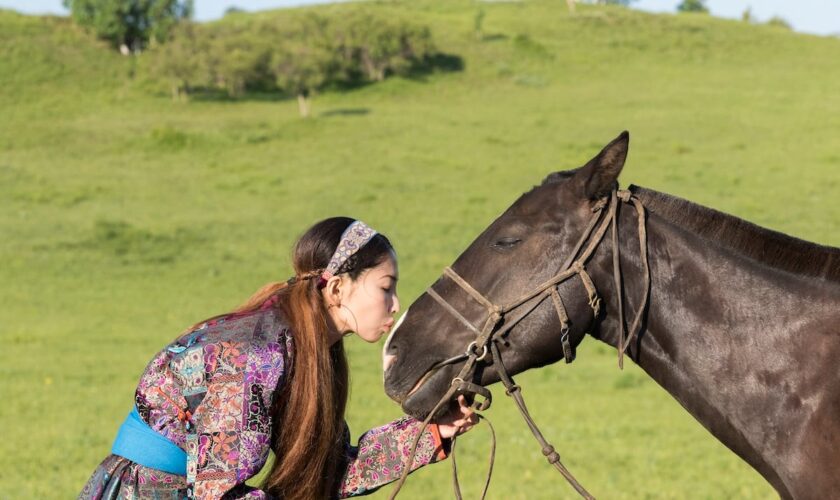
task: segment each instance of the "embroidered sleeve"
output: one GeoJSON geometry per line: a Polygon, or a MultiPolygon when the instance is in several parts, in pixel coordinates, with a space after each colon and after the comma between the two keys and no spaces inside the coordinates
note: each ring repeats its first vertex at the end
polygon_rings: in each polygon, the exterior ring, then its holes
{"type": "MultiPolygon", "coordinates": [[[[193,380],[204,385],[204,397],[192,417],[192,425],[187,437],[187,482],[192,487],[195,498],[203,499],[234,498],[269,498],[267,493],[243,484],[260,471],[267,458],[270,447],[270,403],[273,391],[284,372],[285,346],[275,338],[271,341],[263,336],[260,324],[255,324],[253,337],[242,340],[242,336],[219,334],[207,339],[212,341],[197,345],[200,356],[194,355],[192,359],[203,364],[204,381],[193,380]]],[[[231,331],[242,331],[241,324],[231,331]]]]}
{"type": "MultiPolygon", "coordinates": [[[[415,437],[422,427],[422,422],[410,417],[403,417],[390,423],[364,433],[359,439],[358,446],[354,447],[349,444],[349,431],[345,428],[347,447],[347,459],[348,463],[339,496],[343,498],[365,494],[399,478],[406,463],[415,437]]],[[[440,437],[437,425],[432,424],[424,430],[419,441],[411,469],[413,471],[425,465],[444,459],[447,455],[446,444],[440,437]]]]}

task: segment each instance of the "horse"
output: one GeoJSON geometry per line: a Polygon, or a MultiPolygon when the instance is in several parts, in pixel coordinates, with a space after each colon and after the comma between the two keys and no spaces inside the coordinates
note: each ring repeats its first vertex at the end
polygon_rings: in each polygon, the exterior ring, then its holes
{"type": "Polygon", "coordinates": [[[840,493],[840,297],[840,249],[804,241],[664,193],[632,185],[625,191],[616,190],[629,148],[629,135],[625,130],[582,167],[553,173],[518,199],[469,245],[446,272],[412,303],[386,341],[383,354],[385,392],[408,413],[418,418],[435,416],[458,393],[480,393],[482,388],[527,370],[574,358],[576,348],[587,334],[630,358],[719,440],[754,468],[786,499],[823,498],[840,493]]]}

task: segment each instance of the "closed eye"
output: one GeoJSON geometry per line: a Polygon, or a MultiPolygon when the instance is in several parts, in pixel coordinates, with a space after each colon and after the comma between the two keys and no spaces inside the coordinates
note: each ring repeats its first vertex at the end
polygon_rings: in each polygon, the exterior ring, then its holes
{"type": "Polygon", "coordinates": [[[491,245],[494,249],[503,250],[507,250],[511,249],[523,241],[519,238],[511,237],[504,237],[496,241],[491,245]]]}

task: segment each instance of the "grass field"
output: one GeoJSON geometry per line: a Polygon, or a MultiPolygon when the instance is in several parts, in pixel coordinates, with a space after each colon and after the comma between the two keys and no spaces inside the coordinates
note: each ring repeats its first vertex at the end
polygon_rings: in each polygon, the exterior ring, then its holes
{"type": "MultiPolygon", "coordinates": [[[[811,241],[840,246],[840,41],[694,15],[653,15],[617,8],[582,7],[570,17],[563,2],[487,3],[482,38],[473,33],[474,2],[380,2],[362,7],[406,14],[430,25],[439,48],[464,59],[464,71],[434,73],[418,79],[397,79],[347,92],[317,95],[309,121],[298,118],[296,101],[250,96],[237,101],[195,99],[178,103],[148,90],[140,62],[117,55],[61,18],[26,17],[0,10],[0,397],[0,499],[73,496],[108,450],[118,425],[131,406],[135,383],[149,358],[186,326],[236,305],[265,282],[288,277],[290,245],[309,224],[327,215],[346,214],[361,218],[391,237],[400,254],[402,300],[407,305],[502,209],[550,172],[583,164],[623,128],[632,132],[631,154],[621,179],[677,195],[811,241]]],[[[599,498],[772,498],[776,494],[757,474],[710,435],[634,365],[619,372],[613,351],[589,338],[573,365],[548,367],[519,377],[536,418],[580,481],[599,498]]],[[[499,448],[491,498],[575,498],[574,493],[545,462],[513,406],[499,392],[488,415],[498,428],[499,448]]],[[[354,435],[399,415],[399,408],[382,393],[379,347],[348,340],[353,382],[348,419],[354,435]]],[[[458,442],[464,494],[475,498],[481,485],[490,436],[480,427],[458,442]]],[[[451,498],[449,464],[419,470],[406,484],[404,498],[451,498]]],[[[318,7],[325,10],[363,8],[343,5],[318,7]]]]}

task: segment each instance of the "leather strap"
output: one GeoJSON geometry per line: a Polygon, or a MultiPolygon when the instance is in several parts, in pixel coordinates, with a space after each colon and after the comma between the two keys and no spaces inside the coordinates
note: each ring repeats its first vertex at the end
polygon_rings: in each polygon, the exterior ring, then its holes
{"type": "MultiPolygon", "coordinates": [[[[650,296],[650,270],[648,260],[644,205],[628,191],[613,191],[609,197],[598,201],[593,207],[593,214],[583,233],[557,275],[503,306],[497,306],[474,288],[449,266],[443,273],[487,309],[488,315],[480,331],[432,288],[427,289],[427,293],[476,336],[464,353],[435,364],[421,379],[421,383],[442,367],[464,361],[464,365],[447,390],[426,418],[412,445],[408,461],[389,498],[393,500],[399,492],[409,473],[421,434],[433,417],[456,393],[470,392],[484,397],[483,401],[472,403],[475,409],[481,411],[488,409],[492,401],[492,393],[481,385],[466,381],[472,373],[477,363],[485,360],[488,347],[492,353],[493,365],[506,389],[506,394],[513,399],[532,433],[541,446],[544,456],[585,499],[593,498],[577,481],[561,462],[559,454],[545,439],[530,415],[521,394],[521,388],[515,384],[505,369],[496,341],[550,296],[561,324],[561,344],[566,362],[570,363],[575,357],[569,338],[569,318],[556,286],[575,275],[579,276],[586,291],[589,305],[593,313],[593,321],[597,320],[600,312],[601,301],[593,281],[585,269],[586,263],[602,240],[607,230],[611,228],[613,270],[619,317],[619,367],[623,369],[623,358],[625,351],[641,330],[641,322],[650,296]],[[618,235],[618,201],[633,204],[637,213],[640,253],[644,274],[643,297],[629,332],[625,333],[618,235]],[[526,304],[520,315],[497,328],[506,314],[526,304]],[[588,245],[579,253],[588,240],[588,245]]],[[[489,470],[482,497],[486,494],[492,472],[495,450],[495,432],[493,442],[489,470]]],[[[453,454],[454,487],[457,499],[462,498],[453,454]]]]}

